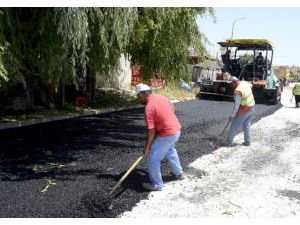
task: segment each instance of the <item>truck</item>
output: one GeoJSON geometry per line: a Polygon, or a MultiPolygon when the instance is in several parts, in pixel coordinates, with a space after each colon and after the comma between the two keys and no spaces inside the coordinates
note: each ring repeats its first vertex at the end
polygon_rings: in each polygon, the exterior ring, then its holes
{"type": "Polygon", "coordinates": [[[223,51],[221,56],[223,64],[222,70],[222,74],[213,79],[213,77],[204,79],[200,82],[200,92],[196,97],[203,98],[209,97],[213,99],[226,98],[232,99],[233,95],[233,91],[228,82],[229,76],[235,76],[241,80],[249,81],[252,85],[252,89],[255,100],[258,103],[277,104],[281,99],[281,92],[280,81],[276,76],[272,68],[273,56],[273,43],[267,39],[226,39],[227,40],[218,43],[223,51]]]}

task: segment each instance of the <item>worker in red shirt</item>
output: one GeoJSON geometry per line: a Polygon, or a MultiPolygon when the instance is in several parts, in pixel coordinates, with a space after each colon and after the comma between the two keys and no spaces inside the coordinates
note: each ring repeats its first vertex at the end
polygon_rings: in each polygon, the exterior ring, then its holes
{"type": "Polygon", "coordinates": [[[146,158],[150,183],[143,183],[142,185],[146,190],[153,191],[162,191],[163,183],[160,166],[161,162],[165,157],[169,162],[171,167],[171,173],[175,179],[184,179],[183,172],[175,146],[175,144],[179,139],[181,126],[174,112],[174,106],[165,96],[158,94],[153,94],[149,86],[144,84],[138,84],[136,87],[136,92],[138,99],[145,107],[144,112],[144,116],[147,128],[147,139],[143,151],[143,153],[146,158]]]}
{"type": "Polygon", "coordinates": [[[250,146],[251,142],[251,134],[250,129],[252,118],[254,111],[255,102],[251,87],[253,86],[249,82],[245,81],[241,81],[236,77],[232,76],[230,79],[231,86],[234,90],[234,97],[235,101],[233,109],[231,115],[229,119],[232,123],[231,124],[230,130],[226,140],[228,146],[232,146],[234,138],[238,132],[238,130],[242,125],[244,133],[244,140],[243,145],[250,146]]]}

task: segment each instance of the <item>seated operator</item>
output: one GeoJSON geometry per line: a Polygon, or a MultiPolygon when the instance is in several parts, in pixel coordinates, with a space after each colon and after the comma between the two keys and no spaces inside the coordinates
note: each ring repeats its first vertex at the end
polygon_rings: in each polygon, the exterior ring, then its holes
{"type": "Polygon", "coordinates": [[[225,70],[226,70],[231,73],[232,73],[233,69],[232,67],[232,63],[230,58],[231,54],[231,50],[229,49],[226,50],[228,51],[224,52],[226,53],[222,55],[222,60],[225,65],[225,70]]]}
{"type": "Polygon", "coordinates": [[[262,55],[262,51],[261,53],[260,51],[258,56],[256,56],[255,61],[255,65],[256,71],[260,77],[261,76],[262,76],[264,69],[264,63],[265,61],[263,56],[262,55]]]}
{"type": "Polygon", "coordinates": [[[256,65],[258,65],[258,66],[263,64],[264,58],[262,55],[262,51],[261,53],[260,51],[258,56],[256,56],[255,61],[256,65]]]}

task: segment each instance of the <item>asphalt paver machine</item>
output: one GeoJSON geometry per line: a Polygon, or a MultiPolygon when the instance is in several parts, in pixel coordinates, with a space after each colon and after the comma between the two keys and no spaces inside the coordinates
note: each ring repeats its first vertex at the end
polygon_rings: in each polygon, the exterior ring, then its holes
{"type": "Polygon", "coordinates": [[[273,56],[273,45],[268,39],[229,39],[218,43],[221,47],[223,51],[222,58],[223,65],[222,72],[223,70],[222,76],[214,77],[201,81],[201,91],[198,96],[202,98],[208,96],[213,98],[224,97],[233,97],[233,92],[228,82],[229,76],[235,76],[242,80],[249,81],[252,85],[253,94],[256,102],[260,102],[272,104],[277,104],[281,97],[281,91],[279,79],[276,76],[272,68],[273,56]]]}

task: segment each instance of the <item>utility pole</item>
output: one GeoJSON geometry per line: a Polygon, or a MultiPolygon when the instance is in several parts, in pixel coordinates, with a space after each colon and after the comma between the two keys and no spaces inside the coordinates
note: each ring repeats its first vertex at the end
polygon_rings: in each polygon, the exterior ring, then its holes
{"type": "Polygon", "coordinates": [[[232,27],[231,40],[233,38],[233,34],[235,22],[236,23],[238,20],[247,19],[243,17],[241,18],[239,18],[235,19],[232,25],[232,27]]]}

